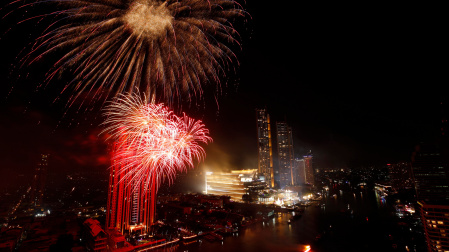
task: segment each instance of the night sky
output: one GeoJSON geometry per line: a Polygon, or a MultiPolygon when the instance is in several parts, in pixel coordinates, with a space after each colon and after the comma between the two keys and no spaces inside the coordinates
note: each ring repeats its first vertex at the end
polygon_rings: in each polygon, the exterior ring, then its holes
{"type": "MultiPolygon", "coordinates": [[[[321,167],[354,167],[408,160],[416,143],[433,139],[438,135],[442,115],[440,102],[448,100],[444,88],[447,84],[447,42],[445,22],[438,6],[374,5],[360,5],[290,4],[291,1],[265,2],[250,0],[243,5],[250,15],[246,23],[235,24],[241,34],[242,50],[235,50],[239,60],[235,73],[230,72],[216,104],[213,94],[206,94],[201,106],[184,106],[183,110],[189,115],[204,121],[215,141],[206,148],[207,156],[204,166],[214,168],[257,168],[257,153],[255,108],[267,108],[273,121],[285,120],[292,125],[295,153],[298,157],[311,149],[321,167]]],[[[7,34],[1,36],[0,45],[2,49],[0,81],[0,108],[1,118],[0,129],[3,134],[0,146],[1,184],[16,182],[20,174],[28,174],[35,165],[39,153],[51,152],[53,165],[63,173],[89,169],[105,169],[108,165],[107,147],[98,125],[101,121],[100,108],[95,107],[88,113],[65,110],[62,103],[51,103],[58,95],[58,83],[52,82],[47,90],[34,92],[36,83],[42,82],[46,63],[18,69],[16,55],[36,36],[33,26],[13,26],[10,18],[0,21],[2,34],[10,28],[7,34]],[[33,73],[27,78],[23,77],[29,70],[33,73]]]]}

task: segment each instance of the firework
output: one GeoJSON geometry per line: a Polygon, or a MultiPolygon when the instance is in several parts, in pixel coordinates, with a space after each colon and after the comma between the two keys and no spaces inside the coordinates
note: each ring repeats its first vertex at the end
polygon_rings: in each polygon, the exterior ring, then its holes
{"type": "Polygon", "coordinates": [[[177,172],[193,167],[195,159],[202,160],[205,156],[205,151],[198,143],[207,143],[212,140],[208,135],[208,131],[201,121],[197,121],[185,115],[179,117],[162,104],[147,103],[137,95],[130,96],[120,95],[105,108],[107,119],[104,123],[106,132],[115,140],[114,165],[120,169],[121,179],[131,181],[127,184],[137,187],[143,184],[148,188],[153,181],[159,185],[164,177],[171,183],[177,172]]]}
{"type": "Polygon", "coordinates": [[[165,1],[153,0],[33,0],[15,0],[11,5],[23,4],[18,9],[27,6],[35,6],[41,4],[55,3],[58,10],[26,19],[39,21],[47,17],[53,18],[51,24],[33,45],[30,52],[23,59],[23,63],[30,64],[54,52],[64,52],[46,75],[46,84],[64,71],[70,71],[74,76],[73,81],[66,85],[62,90],[73,90],[73,95],[69,100],[69,104],[80,98],[80,94],[96,97],[113,97],[120,93],[128,93],[137,88],[145,91],[147,97],[157,96],[158,101],[162,99],[170,103],[175,99],[185,95],[189,101],[202,96],[202,84],[212,81],[220,85],[219,77],[227,71],[236,59],[229,45],[238,44],[238,34],[231,24],[236,18],[247,14],[234,0],[169,0],[165,1]]]}

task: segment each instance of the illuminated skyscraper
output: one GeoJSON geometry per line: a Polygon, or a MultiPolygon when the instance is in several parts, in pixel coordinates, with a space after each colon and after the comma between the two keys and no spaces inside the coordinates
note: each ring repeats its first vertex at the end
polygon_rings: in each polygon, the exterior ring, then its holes
{"type": "Polygon", "coordinates": [[[421,218],[424,228],[428,250],[430,252],[440,252],[449,251],[449,149],[447,145],[447,139],[443,139],[438,144],[422,144],[418,146],[412,157],[412,168],[413,178],[417,195],[417,199],[420,206],[421,218]]]}
{"type": "Polygon", "coordinates": [[[448,127],[446,113],[446,103],[441,102],[441,117],[440,136],[436,142],[418,144],[412,156],[411,170],[418,203],[420,206],[421,219],[423,224],[426,238],[427,248],[428,252],[444,252],[449,251],[449,136],[447,133],[448,127]]]}
{"type": "Polygon", "coordinates": [[[279,179],[280,179],[279,183],[281,188],[283,188],[286,186],[294,184],[293,167],[294,163],[293,142],[292,135],[292,130],[290,126],[285,122],[276,122],[277,140],[277,146],[279,161],[279,179]]]}
{"type": "Polygon", "coordinates": [[[269,115],[265,109],[256,109],[257,121],[257,125],[258,147],[258,172],[264,176],[267,184],[274,188],[274,175],[273,166],[272,149],[271,132],[270,119],[269,115]]]}
{"type": "Polygon", "coordinates": [[[40,159],[36,167],[33,179],[31,193],[31,200],[32,206],[36,207],[40,207],[42,205],[45,189],[45,184],[47,175],[49,154],[41,154],[40,159]]]}
{"type": "Polygon", "coordinates": [[[305,183],[313,186],[315,182],[314,176],[313,163],[313,157],[311,153],[307,154],[309,155],[304,156],[304,160],[305,178],[305,183]]]}
{"type": "Polygon", "coordinates": [[[297,159],[295,159],[294,180],[294,185],[300,185],[305,183],[305,163],[304,159],[295,158],[297,159]]]}
{"type": "Polygon", "coordinates": [[[107,209],[106,218],[106,226],[107,230],[114,228],[123,234],[134,232],[146,233],[155,221],[155,207],[156,191],[155,184],[150,188],[144,183],[137,185],[133,184],[136,183],[130,179],[131,176],[124,179],[126,173],[121,170],[121,166],[113,161],[114,163],[110,169],[110,173],[108,191],[107,209]]]}
{"type": "Polygon", "coordinates": [[[418,200],[437,202],[449,202],[449,149],[438,144],[420,144],[417,148],[412,157],[412,165],[413,177],[418,200]]]}

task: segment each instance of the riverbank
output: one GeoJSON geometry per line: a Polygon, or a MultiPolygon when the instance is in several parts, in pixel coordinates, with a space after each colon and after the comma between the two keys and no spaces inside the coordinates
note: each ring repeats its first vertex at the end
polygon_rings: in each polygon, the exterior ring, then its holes
{"type": "Polygon", "coordinates": [[[399,220],[393,213],[394,207],[385,198],[377,197],[374,191],[368,189],[355,191],[348,189],[333,188],[327,195],[323,195],[323,199],[318,206],[310,206],[306,208],[300,217],[293,220],[293,213],[287,211],[277,212],[272,219],[264,220],[255,219],[254,223],[244,228],[240,228],[239,231],[224,237],[223,240],[209,240],[201,238],[185,242],[181,242],[174,246],[157,251],[193,252],[218,251],[248,251],[253,252],[276,251],[304,251],[309,244],[313,252],[343,251],[347,252],[372,251],[407,251],[406,247],[411,251],[419,251],[420,245],[419,241],[412,241],[404,235],[400,234],[404,232],[403,219],[399,220]]]}

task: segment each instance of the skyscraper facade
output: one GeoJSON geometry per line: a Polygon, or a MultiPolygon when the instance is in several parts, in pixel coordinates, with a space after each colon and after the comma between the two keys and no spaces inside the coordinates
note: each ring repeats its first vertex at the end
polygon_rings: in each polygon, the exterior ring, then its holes
{"type": "Polygon", "coordinates": [[[150,186],[143,181],[136,185],[134,180],[130,179],[132,176],[125,176],[127,172],[122,170],[123,164],[116,163],[113,159],[113,164],[110,170],[108,190],[106,221],[106,226],[107,230],[111,229],[115,229],[123,234],[129,234],[133,232],[146,233],[148,232],[151,226],[155,221],[155,207],[156,193],[155,182],[150,186]]]}
{"type": "Polygon", "coordinates": [[[285,122],[276,122],[277,142],[277,146],[279,161],[279,183],[281,188],[294,184],[293,168],[294,164],[293,142],[292,135],[292,130],[290,126],[285,122]]]}
{"type": "Polygon", "coordinates": [[[447,107],[446,103],[441,102],[441,127],[440,125],[441,134],[437,141],[428,143],[423,143],[418,145],[413,153],[411,166],[412,176],[416,192],[417,200],[420,207],[421,218],[424,228],[426,238],[427,248],[428,252],[442,252],[449,251],[449,139],[446,115],[447,107]]]}
{"type": "Polygon", "coordinates": [[[305,163],[304,159],[297,158],[295,159],[294,172],[294,185],[298,185],[305,184],[305,163]]]}
{"type": "Polygon", "coordinates": [[[416,149],[412,157],[412,164],[413,178],[418,199],[419,200],[437,202],[449,202],[449,149],[440,144],[420,144],[416,149]]]}
{"type": "Polygon", "coordinates": [[[310,185],[314,186],[315,182],[313,166],[313,157],[311,153],[307,154],[309,155],[304,156],[304,161],[305,179],[305,183],[310,185]]]}
{"type": "Polygon", "coordinates": [[[428,252],[442,252],[449,251],[449,204],[434,204],[429,202],[423,201],[417,201],[421,208],[421,219],[423,223],[425,233],[428,252]]]}
{"type": "Polygon", "coordinates": [[[441,139],[440,143],[432,144],[420,144],[416,149],[412,156],[412,174],[417,196],[418,204],[420,205],[421,219],[423,223],[426,239],[427,247],[429,252],[440,252],[449,251],[449,149],[447,143],[447,139],[441,139]]]}
{"type": "Polygon", "coordinates": [[[266,110],[267,109],[256,109],[257,125],[258,149],[258,172],[264,176],[266,181],[269,186],[274,187],[274,173],[273,166],[271,132],[270,117],[266,110]]]}

